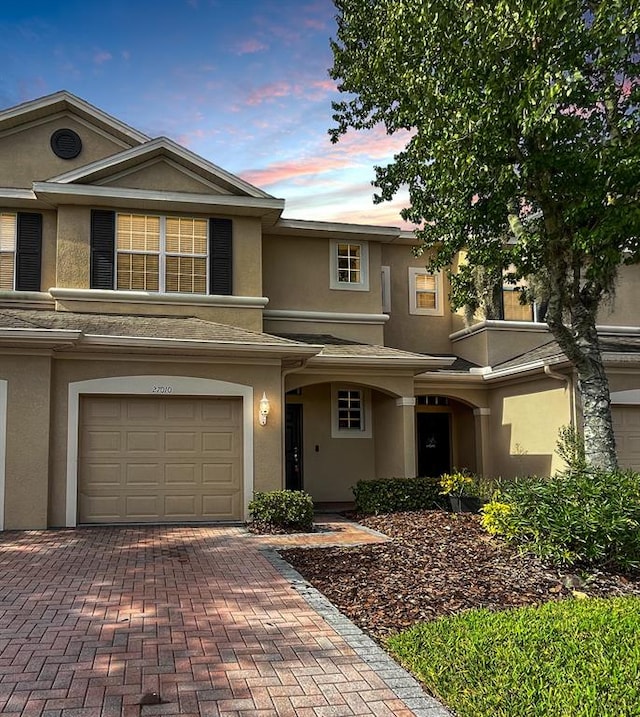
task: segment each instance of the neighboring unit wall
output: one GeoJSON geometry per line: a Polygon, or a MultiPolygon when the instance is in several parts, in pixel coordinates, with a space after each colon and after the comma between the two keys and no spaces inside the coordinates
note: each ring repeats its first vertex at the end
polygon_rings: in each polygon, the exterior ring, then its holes
{"type": "Polygon", "coordinates": [[[264,294],[270,299],[265,316],[265,330],[274,333],[289,333],[330,334],[341,338],[381,345],[383,341],[380,270],[380,244],[372,241],[366,243],[368,251],[368,290],[332,289],[330,285],[332,240],[325,237],[313,238],[268,235],[263,238],[263,262],[264,294]],[[373,324],[368,321],[344,320],[341,314],[359,314],[378,319],[373,324]],[[303,317],[296,316],[294,312],[311,312],[322,315],[315,317],[310,313],[303,317]],[[291,315],[288,319],[282,314],[291,315]]]}
{"type": "Polygon", "coordinates": [[[422,353],[448,353],[452,351],[449,336],[452,332],[451,316],[448,298],[449,289],[444,276],[442,283],[442,295],[438,298],[442,303],[442,315],[418,315],[410,313],[410,296],[409,267],[424,268],[427,262],[427,257],[416,258],[412,255],[411,246],[405,244],[395,245],[384,244],[382,249],[381,265],[390,267],[390,304],[389,319],[384,328],[385,345],[400,349],[422,353]]]}
{"type": "Polygon", "coordinates": [[[597,317],[597,323],[601,325],[622,326],[640,326],[640,316],[638,312],[638,306],[640,306],[640,265],[620,266],[614,295],[608,301],[602,305],[597,317]]]}
{"type": "Polygon", "coordinates": [[[491,392],[490,438],[491,456],[489,463],[491,475],[509,477],[527,475],[549,475],[562,467],[563,463],[555,451],[560,428],[571,423],[571,388],[558,380],[546,379],[533,380],[495,387],[491,392]]]}

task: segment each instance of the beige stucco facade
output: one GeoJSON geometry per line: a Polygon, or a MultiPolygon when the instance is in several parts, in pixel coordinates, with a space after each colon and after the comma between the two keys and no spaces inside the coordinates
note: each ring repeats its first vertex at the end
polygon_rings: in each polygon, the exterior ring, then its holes
{"type": "MultiPolygon", "coordinates": [[[[78,522],[161,521],[180,514],[202,521],[218,510],[206,507],[218,501],[221,519],[246,521],[248,504],[255,491],[302,487],[320,504],[350,503],[357,480],[437,474],[456,467],[505,478],[526,473],[549,474],[561,467],[555,448],[560,427],[580,424],[580,405],[572,370],[542,323],[483,321],[466,327],[461,312],[451,312],[445,275],[418,281],[429,259],[412,254],[413,235],[395,228],[283,219],[284,203],[165,138],[151,138],[64,91],[0,113],[0,211],[14,235],[8,251],[16,268],[12,285],[0,289],[0,529],[76,526],[78,522]],[[172,270],[185,282],[178,291],[124,289],[115,283],[117,260],[131,256],[131,272],[155,272],[161,288],[172,270]],[[143,232],[121,247],[116,230],[119,213],[152,218],[161,229],[150,245],[143,232]],[[176,241],[167,235],[167,218],[207,220],[206,251],[187,233],[176,241]],[[188,286],[205,259],[207,275],[195,290],[188,286]],[[52,140],[59,131],[66,133],[62,150],[52,140]],[[154,461],[154,441],[165,441],[154,461]],[[211,427],[202,416],[216,414],[211,427]]],[[[615,300],[601,315],[617,430],[625,465],[640,461],[640,373],[633,343],[640,330],[627,325],[639,298],[636,268],[623,268],[615,300]]]]}

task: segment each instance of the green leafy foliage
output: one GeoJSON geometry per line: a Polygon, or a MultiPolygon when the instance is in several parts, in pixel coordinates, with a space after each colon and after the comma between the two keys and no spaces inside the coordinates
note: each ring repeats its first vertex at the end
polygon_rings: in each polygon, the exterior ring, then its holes
{"type": "Polygon", "coordinates": [[[595,329],[598,307],[613,291],[620,264],[640,262],[640,3],[626,0],[564,0],[465,2],[458,0],[336,0],[338,31],[332,46],[334,61],[331,75],[348,99],[334,104],[333,142],[351,129],[368,130],[382,125],[389,134],[399,133],[407,142],[389,165],[375,168],[376,201],[390,200],[407,186],[411,203],[401,214],[417,226],[418,250],[432,269],[456,267],[459,255],[465,260],[451,277],[452,304],[494,311],[488,292],[482,290],[475,269],[480,266],[487,277],[508,274],[509,283],[527,277],[531,286],[543,286],[547,325],[576,370],[582,398],[588,463],[611,470],[617,465],[608,401],[608,389],[595,329]]]}
{"type": "Polygon", "coordinates": [[[304,491],[282,490],[266,492],[255,492],[253,500],[248,504],[254,528],[268,532],[280,531],[285,532],[311,532],[313,528],[313,519],[314,509],[312,497],[304,491]]]}
{"type": "Polygon", "coordinates": [[[572,426],[565,426],[560,429],[556,449],[558,454],[564,461],[569,471],[574,472],[583,472],[588,468],[586,459],[584,440],[581,434],[572,426]]]}
{"type": "Polygon", "coordinates": [[[396,658],[413,672],[437,696],[462,717],[638,717],[640,702],[640,598],[629,597],[605,600],[601,599],[572,600],[496,613],[485,610],[475,610],[416,626],[388,639],[387,646],[396,658]]]}
{"type": "Polygon", "coordinates": [[[371,514],[376,515],[384,513],[429,509],[437,506],[440,492],[440,486],[437,478],[420,477],[418,478],[402,478],[380,479],[367,481],[363,480],[357,482],[353,489],[356,511],[361,514],[371,514]]]}
{"type": "Polygon", "coordinates": [[[630,471],[607,472],[594,470],[566,472],[550,478],[534,478],[520,479],[503,483],[499,496],[482,509],[482,524],[489,532],[536,554],[545,560],[558,565],[610,565],[625,568],[640,568],[640,474],[630,471]]]}

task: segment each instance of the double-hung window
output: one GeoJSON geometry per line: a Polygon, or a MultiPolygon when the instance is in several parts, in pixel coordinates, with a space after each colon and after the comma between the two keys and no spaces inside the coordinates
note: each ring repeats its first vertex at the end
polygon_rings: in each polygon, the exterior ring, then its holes
{"type": "Polygon", "coordinates": [[[12,213],[0,213],[0,290],[14,290],[15,263],[15,259],[17,232],[17,215],[12,213]]]}
{"type": "Polygon", "coordinates": [[[366,242],[333,241],[331,245],[330,288],[335,289],[362,291],[367,291],[369,287],[368,256],[368,246],[366,242]]]}
{"type": "Polygon", "coordinates": [[[421,268],[409,267],[409,313],[416,315],[430,315],[443,316],[443,303],[442,299],[443,289],[441,272],[431,273],[421,268]]]}
{"type": "Polygon", "coordinates": [[[124,214],[117,214],[116,226],[117,277],[116,289],[203,294],[207,293],[207,261],[208,227],[205,219],[124,214]]]}
{"type": "Polygon", "coordinates": [[[97,210],[92,210],[91,223],[91,288],[166,293],[231,295],[233,269],[232,246],[232,223],[231,219],[152,215],[97,210]]]}

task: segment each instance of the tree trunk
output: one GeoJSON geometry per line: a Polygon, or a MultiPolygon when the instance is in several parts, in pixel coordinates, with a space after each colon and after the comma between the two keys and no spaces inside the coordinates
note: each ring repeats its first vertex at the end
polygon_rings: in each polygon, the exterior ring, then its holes
{"type": "Polygon", "coordinates": [[[617,470],[617,459],[611,412],[609,387],[600,349],[596,328],[595,311],[587,308],[578,301],[571,306],[571,328],[557,321],[557,312],[548,312],[547,322],[552,333],[563,351],[573,364],[577,372],[578,388],[581,397],[583,418],[583,432],[586,462],[589,466],[607,471],[617,470]]]}

